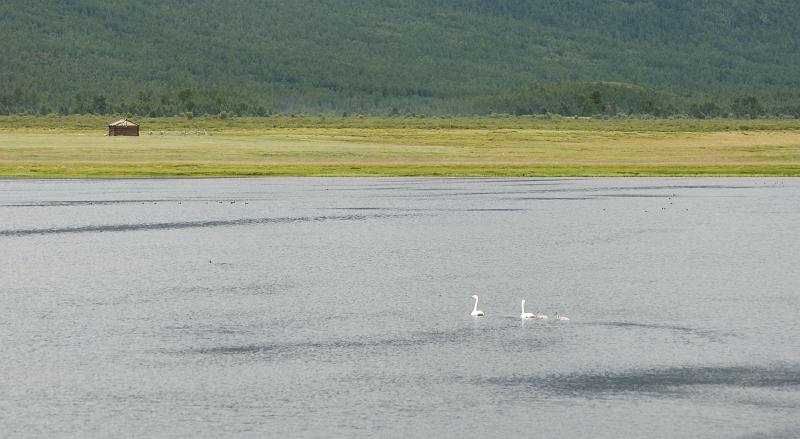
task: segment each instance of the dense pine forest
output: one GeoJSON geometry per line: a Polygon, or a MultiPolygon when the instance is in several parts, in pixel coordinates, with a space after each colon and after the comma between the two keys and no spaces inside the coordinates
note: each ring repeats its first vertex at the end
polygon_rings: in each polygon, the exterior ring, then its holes
{"type": "Polygon", "coordinates": [[[793,0],[558,0],[228,0],[3,0],[0,9],[0,114],[47,114],[216,115],[220,117],[269,114],[412,115],[558,114],[572,116],[800,117],[800,3],[793,0]]]}

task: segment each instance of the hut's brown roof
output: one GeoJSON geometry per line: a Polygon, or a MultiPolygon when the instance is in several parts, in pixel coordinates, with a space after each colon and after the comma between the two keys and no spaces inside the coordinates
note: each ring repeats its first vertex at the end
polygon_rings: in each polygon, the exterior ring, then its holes
{"type": "Polygon", "coordinates": [[[122,127],[134,127],[138,126],[137,124],[127,119],[122,119],[117,121],[110,124],[109,125],[109,126],[122,127]]]}

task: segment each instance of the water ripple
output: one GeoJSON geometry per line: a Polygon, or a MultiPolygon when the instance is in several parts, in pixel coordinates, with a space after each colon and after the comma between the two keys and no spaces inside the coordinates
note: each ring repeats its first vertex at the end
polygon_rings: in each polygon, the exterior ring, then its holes
{"type": "Polygon", "coordinates": [[[0,230],[0,237],[19,237],[31,235],[44,235],[107,232],[122,232],[152,230],[170,230],[237,226],[263,224],[290,223],[302,223],[332,221],[360,221],[377,218],[390,218],[410,215],[342,215],[340,216],[318,216],[245,218],[226,220],[211,220],[155,223],[119,224],[108,224],[66,227],[20,229],[0,230]]]}
{"type": "Polygon", "coordinates": [[[416,333],[407,337],[369,337],[352,340],[341,340],[313,341],[281,343],[259,343],[195,348],[184,351],[182,353],[210,355],[243,355],[281,353],[281,354],[328,353],[332,351],[357,349],[410,348],[432,344],[459,342],[472,333],[463,329],[462,331],[433,331],[416,333]]]}
{"type": "Polygon", "coordinates": [[[711,330],[712,329],[702,329],[679,325],[666,324],[644,323],[618,321],[620,322],[594,322],[589,324],[601,326],[605,326],[615,328],[633,328],[648,329],[672,331],[705,338],[711,340],[719,340],[723,338],[735,336],[734,333],[711,330]]]}

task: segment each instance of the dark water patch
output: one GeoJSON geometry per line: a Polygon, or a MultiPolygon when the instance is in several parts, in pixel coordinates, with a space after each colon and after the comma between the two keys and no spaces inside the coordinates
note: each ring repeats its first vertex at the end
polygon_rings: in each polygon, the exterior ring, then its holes
{"type": "Polygon", "coordinates": [[[639,194],[622,193],[618,194],[600,194],[593,196],[596,198],[675,198],[676,196],[672,194],[639,194]]]}
{"type": "Polygon", "coordinates": [[[519,208],[440,208],[398,208],[362,207],[348,207],[346,208],[328,208],[331,210],[360,211],[390,211],[413,212],[520,212],[529,211],[529,209],[519,208]]]}
{"type": "Polygon", "coordinates": [[[592,197],[508,197],[506,198],[502,198],[503,200],[520,201],[538,200],[545,201],[569,201],[576,200],[574,201],[587,200],[592,200],[596,198],[592,197]]]}
{"type": "Polygon", "coordinates": [[[548,190],[534,191],[470,191],[466,192],[449,190],[448,191],[434,194],[427,194],[423,195],[415,194],[407,194],[389,195],[388,198],[410,198],[423,199],[442,198],[453,197],[488,196],[506,195],[508,196],[539,192],[543,193],[552,192],[548,190]]]}
{"type": "MultiPolygon", "coordinates": [[[[588,196],[584,195],[579,195],[572,197],[547,197],[525,196],[506,198],[504,199],[519,200],[591,200],[600,199],[623,198],[644,198],[669,199],[678,198],[678,196],[674,194],[642,194],[622,193],[618,194],[608,193],[603,193],[601,194],[593,194],[588,196]]],[[[541,191],[541,193],[554,192],[559,192],[557,191],[541,191]]],[[[573,191],[564,191],[568,193],[573,191]]]]}
{"type": "Polygon", "coordinates": [[[626,322],[601,322],[594,324],[605,326],[626,328],[630,327],[650,329],[663,329],[675,331],[686,332],[694,332],[698,331],[694,328],[679,325],[657,324],[646,323],[626,322]]]}
{"type": "Polygon", "coordinates": [[[293,356],[307,354],[332,354],[338,351],[367,350],[389,350],[393,352],[399,350],[434,344],[456,343],[475,335],[472,330],[459,330],[457,331],[441,331],[419,332],[406,337],[368,337],[350,340],[311,341],[288,343],[258,343],[254,344],[219,346],[191,349],[182,353],[209,355],[219,355],[265,354],[280,353],[286,356],[293,356]]]}
{"type": "Polygon", "coordinates": [[[766,432],[762,432],[750,433],[740,436],[736,436],[737,439],[795,439],[800,438],[800,427],[794,427],[792,428],[788,428],[775,430],[771,430],[766,432]]]}
{"type": "Polygon", "coordinates": [[[517,389],[588,397],[611,393],[648,393],[666,395],[672,395],[688,392],[693,386],[714,386],[738,388],[779,388],[800,386],[800,364],[789,366],[721,366],[693,366],[625,371],[625,372],[584,373],[543,376],[512,376],[485,379],[487,384],[512,389],[517,389]]]}
{"type": "Polygon", "coordinates": [[[264,224],[305,223],[332,221],[363,221],[369,219],[392,218],[410,215],[344,215],[342,216],[321,216],[249,218],[226,220],[217,220],[129,224],[118,224],[49,228],[23,229],[0,230],[0,237],[19,237],[31,235],[46,235],[84,233],[117,232],[146,231],[153,230],[172,230],[240,226],[264,224]]]}
{"type": "Polygon", "coordinates": [[[285,348],[285,345],[279,345],[259,344],[257,345],[223,346],[218,347],[202,348],[194,350],[194,353],[200,354],[223,355],[236,355],[279,352],[285,348]]]}
{"type": "Polygon", "coordinates": [[[338,208],[329,208],[332,210],[341,210],[352,211],[350,210],[360,211],[365,210],[378,211],[397,210],[395,209],[379,207],[340,207],[338,208]]]}
{"type": "Polygon", "coordinates": [[[473,208],[469,209],[451,209],[448,211],[478,212],[517,212],[526,211],[529,209],[509,208],[473,208]]]}
{"type": "Polygon", "coordinates": [[[648,323],[626,322],[594,322],[589,324],[601,326],[620,328],[634,328],[660,330],[672,331],[705,338],[713,340],[719,340],[721,337],[732,336],[735,334],[728,333],[724,333],[707,329],[694,328],[680,325],[660,324],[648,323]]]}
{"type": "MultiPolygon", "coordinates": [[[[234,200],[226,200],[222,201],[217,199],[184,197],[183,198],[163,199],[128,199],[106,200],[63,200],[45,201],[11,204],[0,204],[0,207],[60,207],[81,206],[102,205],[155,204],[161,203],[168,204],[177,204],[195,202],[229,202],[234,200]]],[[[235,200],[237,202],[242,202],[245,200],[235,200]]]]}
{"type": "Polygon", "coordinates": [[[528,211],[531,209],[519,208],[410,208],[406,209],[401,209],[402,211],[417,212],[415,211],[428,212],[523,212],[528,211]]]}

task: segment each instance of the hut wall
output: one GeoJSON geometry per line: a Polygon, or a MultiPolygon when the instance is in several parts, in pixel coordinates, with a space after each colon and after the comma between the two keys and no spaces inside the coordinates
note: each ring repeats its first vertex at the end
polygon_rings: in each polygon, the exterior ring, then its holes
{"type": "Polygon", "coordinates": [[[109,130],[108,135],[111,136],[139,136],[139,126],[123,127],[109,126],[109,130]]]}

